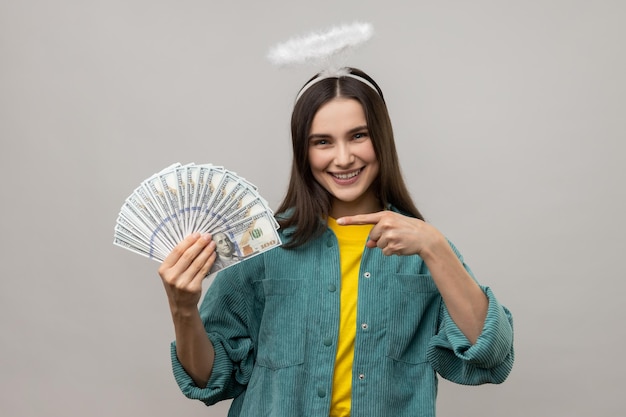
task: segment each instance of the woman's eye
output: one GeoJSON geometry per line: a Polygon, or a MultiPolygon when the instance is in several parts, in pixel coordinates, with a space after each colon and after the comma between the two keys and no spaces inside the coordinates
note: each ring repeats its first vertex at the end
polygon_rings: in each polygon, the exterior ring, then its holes
{"type": "Polygon", "coordinates": [[[329,142],[325,139],[317,139],[319,140],[315,140],[311,141],[311,145],[314,146],[321,146],[329,144],[327,143],[329,142]]]}
{"type": "Polygon", "coordinates": [[[367,132],[359,132],[354,135],[354,139],[360,139],[364,138],[368,136],[367,132]]]}

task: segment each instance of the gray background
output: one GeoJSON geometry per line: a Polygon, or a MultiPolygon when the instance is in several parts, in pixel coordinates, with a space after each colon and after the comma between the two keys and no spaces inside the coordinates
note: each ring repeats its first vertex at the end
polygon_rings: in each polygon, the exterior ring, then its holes
{"type": "Polygon", "coordinates": [[[223,165],[254,182],[275,209],[285,192],[290,166],[288,120],[295,93],[313,72],[309,69],[278,70],[264,59],[269,46],[295,35],[357,19],[373,23],[377,35],[354,55],[351,64],[365,69],[380,83],[388,101],[405,175],[422,213],[459,247],[481,282],[490,285],[515,316],[517,360],[509,380],[501,386],[462,387],[441,381],[438,404],[439,416],[624,416],[624,280],[626,88],[626,3],[620,0],[466,1],[290,1],[107,0],[1,1],[0,6],[0,156],[4,177],[0,231],[2,237],[0,292],[0,413],[4,416],[225,416],[227,403],[208,408],[181,395],[170,372],[169,344],[174,335],[156,263],[112,245],[113,225],[122,202],[143,179],[173,162],[209,162],[223,165]]]}

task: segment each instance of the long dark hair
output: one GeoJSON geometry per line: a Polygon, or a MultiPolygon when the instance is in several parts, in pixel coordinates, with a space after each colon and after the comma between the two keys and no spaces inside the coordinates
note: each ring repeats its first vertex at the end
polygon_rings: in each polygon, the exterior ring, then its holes
{"type": "MultiPolygon", "coordinates": [[[[355,68],[346,68],[351,74],[369,82],[376,90],[352,76],[331,77],[316,81],[305,90],[296,102],[292,113],[291,128],[293,157],[290,181],[285,198],[277,210],[277,218],[282,228],[295,228],[288,242],[282,246],[292,248],[302,245],[325,230],[324,220],[331,210],[332,196],[314,179],[309,162],[308,154],[309,146],[308,139],[313,118],[322,105],[337,97],[356,99],[363,107],[369,133],[380,167],[379,175],[373,186],[383,208],[392,205],[403,213],[423,220],[422,216],[414,204],[401,174],[390,118],[382,92],[376,82],[364,72],[355,68]]],[[[309,80],[305,86],[315,79],[318,75],[309,80]]]]}

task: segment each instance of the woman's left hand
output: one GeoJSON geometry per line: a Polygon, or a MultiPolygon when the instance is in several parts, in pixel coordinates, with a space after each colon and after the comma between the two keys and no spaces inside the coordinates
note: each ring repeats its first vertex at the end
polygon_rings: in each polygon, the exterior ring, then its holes
{"type": "Polygon", "coordinates": [[[379,247],[385,255],[412,255],[416,254],[422,256],[438,245],[447,244],[445,237],[433,226],[421,220],[403,215],[392,211],[382,211],[374,213],[347,216],[337,219],[337,223],[341,225],[359,225],[370,224],[374,225],[370,233],[366,246],[370,248],[379,247]]]}
{"type": "Polygon", "coordinates": [[[390,211],[382,211],[377,213],[349,216],[337,219],[337,223],[341,225],[362,224],[374,224],[367,246],[371,248],[377,247],[381,248],[384,255],[408,255],[417,254],[424,260],[436,285],[453,320],[472,344],[476,342],[483,329],[488,307],[488,302],[487,298],[482,290],[470,275],[452,249],[446,238],[433,226],[421,220],[409,217],[390,211]]]}

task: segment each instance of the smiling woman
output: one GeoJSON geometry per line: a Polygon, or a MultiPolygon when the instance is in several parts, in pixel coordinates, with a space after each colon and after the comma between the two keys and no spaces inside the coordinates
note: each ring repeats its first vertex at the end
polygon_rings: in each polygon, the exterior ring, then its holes
{"type": "Polygon", "coordinates": [[[355,68],[343,68],[335,74],[322,73],[307,82],[297,97],[291,120],[293,153],[292,174],[285,198],[276,212],[284,245],[219,272],[197,311],[202,279],[215,261],[220,236],[192,236],[177,246],[159,270],[169,297],[176,333],[171,353],[176,379],[184,394],[209,404],[233,397],[230,416],[328,416],[373,415],[379,417],[434,416],[438,375],[461,384],[503,383],[514,365],[512,316],[488,288],[478,284],[456,248],[433,226],[425,222],[412,201],[401,174],[390,121],[382,91],[371,77],[355,68]]]}

